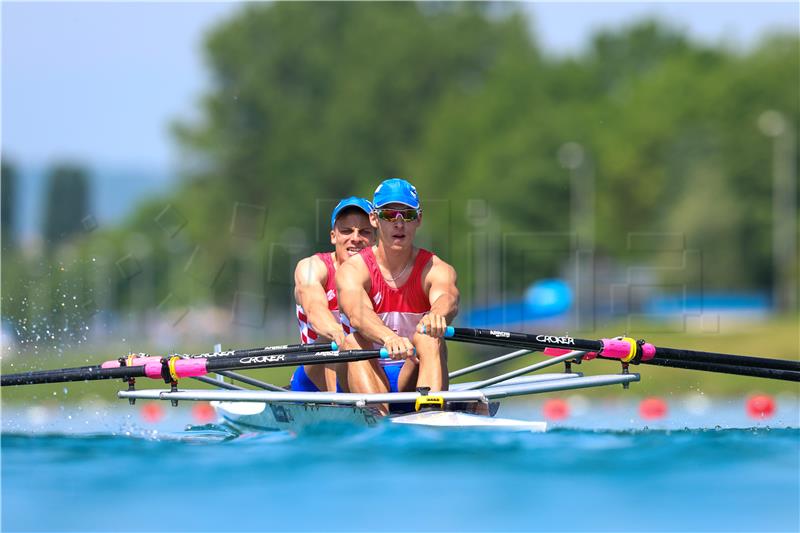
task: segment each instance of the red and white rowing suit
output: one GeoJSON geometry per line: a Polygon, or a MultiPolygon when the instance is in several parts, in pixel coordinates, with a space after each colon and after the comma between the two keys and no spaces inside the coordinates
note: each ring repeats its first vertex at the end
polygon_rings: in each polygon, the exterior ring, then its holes
{"type": "MultiPolygon", "coordinates": [[[[338,322],[342,323],[338,306],[335,278],[336,271],[331,253],[317,253],[316,256],[322,260],[326,267],[327,271],[327,280],[324,288],[325,288],[328,304],[328,308],[338,322]]],[[[308,320],[307,315],[301,305],[296,304],[296,316],[297,316],[301,342],[305,344],[312,344],[317,342],[319,335],[312,327],[308,320]]],[[[343,325],[344,333],[349,335],[350,331],[349,325],[343,325]]]]}
{"type": "MultiPolygon", "coordinates": [[[[371,246],[359,251],[369,271],[371,286],[368,294],[376,314],[380,317],[384,324],[400,336],[412,339],[420,320],[431,308],[429,297],[425,294],[422,284],[422,272],[433,257],[433,253],[424,249],[419,249],[411,272],[407,280],[402,286],[395,288],[389,286],[382,274],[371,246]]],[[[403,364],[403,361],[397,361],[389,359],[380,359],[380,365],[403,364]]],[[[349,322],[346,316],[342,315],[341,319],[344,326],[349,330],[349,322]]]]}

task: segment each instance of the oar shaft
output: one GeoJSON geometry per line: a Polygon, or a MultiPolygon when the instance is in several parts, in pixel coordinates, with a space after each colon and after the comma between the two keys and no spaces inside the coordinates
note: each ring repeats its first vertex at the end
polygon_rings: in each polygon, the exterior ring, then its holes
{"type": "Polygon", "coordinates": [[[335,342],[329,343],[305,344],[283,345],[269,346],[265,347],[246,349],[231,350],[220,352],[212,352],[200,354],[184,354],[179,356],[186,358],[205,358],[230,357],[239,357],[278,354],[303,353],[311,353],[323,351],[335,351],[339,349],[335,342]]]}
{"type": "Polygon", "coordinates": [[[659,366],[687,369],[746,376],[798,382],[800,379],[800,372],[789,370],[724,364],[705,362],[700,362],[657,358],[642,362],[648,364],[659,366]]]}
{"type": "Polygon", "coordinates": [[[491,330],[472,328],[448,328],[446,336],[461,341],[472,341],[484,344],[490,344],[503,343],[507,345],[522,346],[538,349],[549,347],[563,348],[571,350],[590,351],[601,351],[604,347],[604,341],[577,339],[567,336],[557,336],[542,334],[529,334],[496,330],[491,330]]]}
{"type": "MultiPolygon", "coordinates": [[[[215,372],[219,370],[241,370],[303,365],[304,364],[326,364],[357,361],[385,357],[386,349],[376,350],[322,351],[313,353],[300,353],[253,355],[242,357],[222,357],[205,360],[205,367],[207,372],[215,372]]],[[[176,362],[176,367],[185,361],[189,362],[192,360],[180,360],[176,362]]],[[[185,365],[188,369],[189,365],[185,365]]]]}
{"type": "Polygon", "coordinates": [[[446,337],[459,341],[499,346],[538,349],[550,348],[550,355],[561,350],[576,350],[599,353],[602,358],[619,360],[636,364],[645,363],[682,368],[794,381],[800,381],[800,362],[757,357],[659,347],[629,338],[603,339],[596,341],[538,334],[530,334],[491,330],[448,327],[446,337]]]}
{"type": "Polygon", "coordinates": [[[66,369],[62,371],[28,372],[0,376],[0,385],[5,386],[54,383],[111,379],[124,379],[132,377],[145,377],[145,366],[113,368],[102,368],[95,366],[79,368],[66,369]]]}
{"type": "MultiPolygon", "coordinates": [[[[16,385],[54,383],[70,381],[77,381],[139,377],[145,374],[130,375],[128,371],[123,371],[122,375],[100,371],[105,370],[135,367],[150,364],[160,365],[162,357],[137,354],[115,360],[106,361],[100,365],[94,365],[54,370],[24,372],[17,374],[4,375],[0,380],[0,386],[12,386],[16,385]]],[[[179,357],[190,359],[203,359],[215,357],[230,357],[263,356],[294,353],[313,353],[321,351],[330,351],[338,348],[335,342],[330,343],[283,345],[200,354],[184,354],[179,357]]]]}
{"type": "Polygon", "coordinates": [[[133,377],[145,377],[167,381],[190,377],[199,377],[214,371],[255,369],[276,367],[293,366],[304,364],[323,364],[356,361],[389,356],[385,349],[376,350],[325,351],[310,353],[293,353],[279,354],[258,352],[254,355],[247,355],[243,357],[227,356],[211,358],[183,358],[175,356],[137,366],[129,366],[113,368],[90,367],[39,372],[27,372],[18,374],[4,375],[0,378],[0,385],[4,386],[112,379],[125,379],[133,377]]]}
{"type": "Polygon", "coordinates": [[[666,359],[680,361],[687,361],[757,367],[800,372],[800,362],[768,358],[699,351],[669,348],[656,347],[655,357],[659,359],[666,359]]]}
{"type": "MultiPolygon", "coordinates": [[[[182,358],[189,359],[206,359],[228,357],[264,356],[278,354],[301,353],[313,353],[321,351],[329,351],[338,349],[336,342],[331,343],[317,344],[299,344],[293,345],[271,346],[259,348],[232,350],[221,352],[212,352],[200,354],[173,354],[182,358]]],[[[125,362],[125,366],[137,366],[152,363],[160,362],[161,356],[136,356],[125,362]]],[[[115,368],[123,365],[118,360],[107,361],[102,364],[102,368],[115,368]]]]}

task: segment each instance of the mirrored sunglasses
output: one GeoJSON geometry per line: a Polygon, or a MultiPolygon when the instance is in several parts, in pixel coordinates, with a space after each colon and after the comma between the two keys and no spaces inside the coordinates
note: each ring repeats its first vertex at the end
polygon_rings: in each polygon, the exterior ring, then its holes
{"type": "Polygon", "coordinates": [[[401,217],[403,221],[408,222],[414,221],[418,219],[420,214],[420,211],[416,209],[377,209],[376,213],[379,219],[387,221],[395,221],[397,217],[401,217]]]}

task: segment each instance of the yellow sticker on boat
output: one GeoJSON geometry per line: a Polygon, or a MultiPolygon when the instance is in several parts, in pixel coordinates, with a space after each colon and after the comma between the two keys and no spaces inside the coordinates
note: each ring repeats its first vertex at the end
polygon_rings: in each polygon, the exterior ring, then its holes
{"type": "Polygon", "coordinates": [[[440,396],[423,395],[417,398],[415,405],[415,410],[418,411],[428,408],[433,408],[443,410],[444,408],[444,398],[440,396]]]}

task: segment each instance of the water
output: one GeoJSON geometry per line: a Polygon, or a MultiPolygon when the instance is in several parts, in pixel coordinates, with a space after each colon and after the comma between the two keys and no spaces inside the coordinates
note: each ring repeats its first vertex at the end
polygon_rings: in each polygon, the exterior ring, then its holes
{"type": "Polygon", "coordinates": [[[281,433],[239,436],[212,430],[182,431],[183,424],[191,419],[190,410],[171,410],[158,426],[147,425],[129,411],[106,406],[47,418],[39,412],[33,424],[23,411],[4,410],[2,447],[2,531],[10,531],[514,531],[797,531],[800,527],[800,429],[757,424],[750,428],[680,429],[681,415],[674,413],[660,428],[644,429],[642,422],[625,420],[626,404],[594,416],[595,424],[607,429],[569,429],[568,424],[586,427],[577,417],[542,435],[438,430],[390,426],[368,429],[337,427],[296,435],[281,433]]]}

